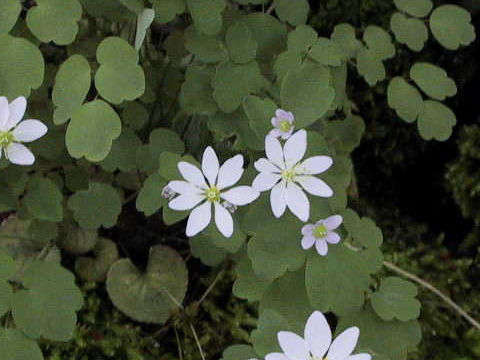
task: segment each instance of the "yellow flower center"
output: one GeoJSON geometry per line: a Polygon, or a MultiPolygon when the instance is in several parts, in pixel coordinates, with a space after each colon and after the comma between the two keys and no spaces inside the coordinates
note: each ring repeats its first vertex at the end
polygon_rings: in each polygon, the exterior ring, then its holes
{"type": "Polygon", "coordinates": [[[214,186],[211,187],[205,191],[205,195],[208,201],[212,202],[216,202],[220,201],[220,191],[214,186]]]}
{"type": "Polygon", "coordinates": [[[3,148],[8,146],[14,141],[14,137],[12,133],[8,131],[6,132],[1,132],[0,130],[0,148],[3,148]]]}
{"type": "Polygon", "coordinates": [[[291,181],[293,181],[295,176],[296,176],[296,172],[294,168],[286,170],[284,170],[281,175],[283,179],[284,180],[288,182],[291,181]]]}
{"type": "Polygon", "coordinates": [[[325,225],[322,224],[318,226],[313,230],[313,235],[317,238],[323,238],[327,236],[328,232],[328,230],[325,225]]]}
{"type": "Polygon", "coordinates": [[[279,122],[279,128],[281,131],[286,133],[287,132],[291,129],[292,125],[286,120],[283,120],[279,122]]]}

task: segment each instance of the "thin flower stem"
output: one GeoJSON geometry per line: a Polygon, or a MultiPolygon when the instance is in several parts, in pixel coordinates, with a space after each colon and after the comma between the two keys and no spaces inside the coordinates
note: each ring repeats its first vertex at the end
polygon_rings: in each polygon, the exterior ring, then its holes
{"type": "Polygon", "coordinates": [[[275,5],[273,2],[267,10],[266,13],[267,15],[271,14],[274,10],[275,9],[275,5]]]}
{"type": "MultiPolygon", "coordinates": [[[[399,274],[415,282],[433,293],[443,300],[447,305],[453,309],[462,317],[474,327],[480,331],[480,323],[471,316],[461,307],[451,299],[432,284],[422,279],[410,272],[401,268],[390,262],[384,260],[383,265],[390,270],[399,274]]],[[[348,248],[357,252],[361,250],[348,243],[344,243],[348,248]]]]}
{"type": "Polygon", "coordinates": [[[174,324],[174,330],[177,343],[179,356],[179,360],[183,360],[183,352],[181,346],[181,344],[178,333],[176,326],[174,324]]]}
{"type": "Polygon", "coordinates": [[[203,350],[199,341],[199,339],[196,332],[194,327],[192,323],[190,323],[190,327],[192,331],[194,337],[198,348],[201,356],[202,360],[206,360],[205,357],[203,350]]]}
{"type": "Polygon", "coordinates": [[[198,305],[200,305],[208,295],[214,287],[218,281],[222,276],[223,275],[223,271],[220,271],[217,275],[215,279],[212,283],[206,290],[198,302],[198,305]]]}

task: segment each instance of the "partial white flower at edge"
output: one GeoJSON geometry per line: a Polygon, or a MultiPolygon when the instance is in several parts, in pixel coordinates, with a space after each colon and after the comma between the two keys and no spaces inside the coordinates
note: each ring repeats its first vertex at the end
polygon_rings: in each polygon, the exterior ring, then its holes
{"type": "Polygon", "coordinates": [[[275,128],[270,131],[269,135],[276,138],[280,137],[284,140],[287,140],[292,134],[294,130],[294,117],[293,113],[286,111],[282,109],[277,109],[275,115],[271,120],[271,124],[275,128]]]}
{"type": "Polygon", "coordinates": [[[0,96],[0,159],[4,153],[5,157],[12,163],[18,165],[31,165],[35,162],[35,157],[31,151],[20,143],[26,143],[34,141],[45,135],[48,129],[43,123],[37,120],[30,119],[22,121],[24,115],[26,110],[27,102],[24,97],[18,97],[9,104],[7,98],[0,96]]]}
{"type": "Polygon", "coordinates": [[[357,343],[360,333],[358,327],[351,327],[343,331],[332,343],[332,333],[329,325],[325,317],[321,312],[316,311],[308,318],[304,332],[304,338],[294,333],[290,332],[282,331],[277,334],[278,341],[283,353],[272,353],[266,356],[264,360],[371,360],[371,355],[364,353],[352,355],[357,343]]]}
{"type": "Polygon", "coordinates": [[[334,164],[332,158],[327,156],[315,156],[302,161],[307,149],[307,134],[305,130],[299,130],[286,141],[283,148],[279,140],[271,136],[265,136],[265,149],[267,158],[262,158],[256,161],[254,167],[260,172],[254,180],[252,186],[260,192],[271,190],[270,201],[273,214],[278,218],[282,216],[287,208],[303,222],[308,221],[310,213],[310,203],[304,191],[312,195],[322,197],[329,197],[333,196],[333,190],[322,180],[312,175],[322,174],[334,164]]]}
{"type": "Polygon", "coordinates": [[[338,215],[334,215],[324,219],[320,220],[313,224],[304,225],[301,231],[303,236],[301,243],[303,249],[310,249],[314,244],[319,255],[325,256],[328,252],[328,244],[338,244],[342,238],[334,231],[342,224],[343,220],[342,216],[338,215]]]}
{"type": "Polygon", "coordinates": [[[219,160],[213,148],[209,146],[205,149],[202,160],[202,170],[187,162],[179,162],[177,166],[185,181],[170,181],[167,186],[176,193],[181,194],[172,200],[168,204],[171,209],[179,211],[192,210],[187,221],[186,235],[190,237],[194,236],[206,228],[210,223],[212,216],[212,204],[214,208],[216,227],[227,238],[233,235],[233,219],[227,208],[233,206],[241,206],[251,203],[259,197],[259,192],[249,186],[241,186],[230,188],[241,179],[244,171],[243,167],[244,161],[242,155],[237,155],[227,161],[220,167],[219,160]]]}

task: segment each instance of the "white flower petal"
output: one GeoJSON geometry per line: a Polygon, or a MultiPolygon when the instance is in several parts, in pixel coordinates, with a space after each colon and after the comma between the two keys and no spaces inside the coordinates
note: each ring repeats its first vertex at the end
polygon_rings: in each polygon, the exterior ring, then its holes
{"type": "Polygon", "coordinates": [[[202,170],[210,185],[211,186],[216,185],[217,176],[219,171],[219,167],[220,167],[218,158],[215,152],[211,146],[208,146],[205,150],[203,154],[202,161],[202,170]]]}
{"type": "Polygon", "coordinates": [[[331,167],[333,163],[333,159],[328,156],[315,156],[307,159],[302,163],[301,167],[304,174],[309,175],[313,175],[323,173],[331,167]]]}
{"type": "Polygon", "coordinates": [[[268,160],[264,158],[261,158],[255,162],[254,165],[255,169],[260,172],[273,173],[279,173],[281,172],[280,168],[268,160]]]}
{"type": "Polygon", "coordinates": [[[22,119],[25,113],[27,104],[26,98],[22,96],[13,100],[9,105],[9,119],[7,123],[6,124],[6,129],[9,130],[15,127],[22,119]]]}
{"type": "Polygon", "coordinates": [[[330,186],[326,184],[323,180],[312,176],[296,176],[295,181],[299,183],[307,192],[313,195],[327,198],[333,196],[333,191],[330,186]]]}
{"type": "Polygon", "coordinates": [[[301,231],[302,235],[312,235],[313,231],[315,227],[313,224],[308,224],[304,226],[303,226],[301,231]]]}
{"type": "Polygon", "coordinates": [[[310,249],[315,243],[315,237],[311,235],[304,235],[301,241],[301,245],[304,250],[310,249]]]}
{"type": "Polygon", "coordinates": [[[288,359],[293,360],[310,360],[310,356],[308,348],[305,340],[298,335],[294,333],[285,331],[280,331],[277,335],[278,343],[288,359]]]}
{"type": "Polygon", "coordinates": [[[243,155],[236,155],[223,163],[218,172],[217,187],[220,190],[231,186],[235,184],[239,181],[242,176],[244,171],[243,167],[244,163],[243,155]]]}
{"type": "Polygon", "coordinates": [[[266,354],[265,360],[290,360],[282,353],[272,353],[267,355],[266,354]]]}
{"type": "Polygon", "coordinates": [[[352,353],[356,346],[358,339],[360,333],[358,327],[350,327],[340,334],[333,342],[326,357],[330,360],[346,360],[348,356],[352,353]]]}
{"type": "Polygon", "coordinates": [[[192,237],[196,235],[207,227],[211,220],[211,202],[207,201],[191,211],[189,218],[187,222],[186,233],[187,237],[192,237]]]}
{"type": "Polygon", "coordinates": [[[205,196],[201,195],[189,194],[188,195],[184,194],[186,195],[181,195],[171,200],[168,205],[170,209],[178,211],[182,211],[189,210],[193,208],[198,205],[201,201],[205,200],[205,196]]]}
{"type": "Polygon", "coordinates": [[[328,246],[327,242],[323,239],[317,239],[315,243],[315,246],[318,254],[322,256],[323,256],[327,255],[328,251],[328,246]]]}
{"type": "Polygon", "coordinates": [[[257,190],[249,186],[240,186],[231,189],[227,191],[220,194],[221,198],[233,204],[233,205],[242,206],[248,204],[252,202],[258,198],[260,194],[257,190]]]}
{"type": "Polygon", "coordinates": [[[221,234],[227,238],[231,237],[233,233],[233,220],[231,215],[228,210],[227,210],[219,203],[215,202],[214,206],[215,210],[215,222],[217,227],[221,234]]]}
{"type": "Polygon", "coordinates": [[[174,180],[176,181],[170,181],[167,186],[171,188],[174,192],[181,194],[200,194],[202,193],[202,189],[186,181],[180,181],[174,180]]]}
{"type": "Polygon", "coordinates": [[[280,130],[281,129],[276,128],[272,129],[269,133],[269,137],[270,136],[277,138],[283,135],[284,133],[280,130]]]}
{"type": "Polygon", "coordinates": [[[274,127],[278,127],[280,122],[278,118],[276,117],[272,117],[271,120],[271,125],[274,127]]]}
{"type": "Polygon", "coordinates": [[[339,235],[335,232],[330,232],[325,236],[324,240],[328,243],[333,244],[337,244],[339,243],[341,239],[339,235]]]}
{"type": "Polygon", "coordinates": [[[275,217],[279,218],[284,214],[286,207],[286,186],[284,180],[275,185],[272,189],[270,195],[270,200],[272,211],[275,217]]]}
{"type": "Polygon", "coordinates": [[[305,327],[304,336],[310,351],[313,355],[322,360],[326,353],[331,343],[332,339],[332,335],[330,327],[324,315],[320,311],[315,311],[308,319],[305,327]]]}
{"type": "Polygon", "coordinates": [[[285,144],[283,150],[284,154],[285,164],[287,164],[287,167],[292,166],[298,163],[302,159],[305,154],[307,146],[307,134],[305,130],[299,130],[288,139],[285,144]]]}
{"type": "Polygon", "coordinates": [[[264,173],[259,173],[255,178],[252,184],[253,188],[260,192],[266,191],[271,189],[281,178],[282,177],[278,174],[268,173],[262,172],[264,173]]]}
{"type": "Polygon", "coordinates": [[[19,165],[32,165],[35,161],[35,157],[31,151],[23,145],[19,143],[13,143],[4,149],[6,157],[11,163],[19,165]]]}
{"type": "Polygon", "coordinates": [[[293,125],[288,132],[282,134],[281,138],[284,140],[286,140],[290,138],[294,130],[294,129],[293,125]]]}
{"type": "Polygon", "coordinates": [[[282,147],[278,139],[270,136],[266,136],[265,141],[265,150],[267,158],[274,164],[280,168],[284,170],[285,166],[282,147]]]}
{"type": "Polygon", "coordinates": [[[347,359],[348,360],[371,360],[371,358],[372,358],[370,354],[362,353],[361,354],[357,354],[349,356],[347,359]]]}
{"type": "Polygon", "coordinates": [[[15,141],[22,142],[26,143],[34,141],[42,137],[47,133],[48,129],[43,123],[37,120],[25,120],[20,122],[16,128],[12,131],[15,141]]]}
{"type": "Polygon", "coordinates": [[[286,190],[286,202],[288,207],[294,215],[298,217],[301,221],[305,222],[308,221],[309,216],[310,206],[308,199],[304,192],[303,192],[299,186],[292,182],[288,182],[286,190]]]}
{"type": "Polygon", "coordinates": [[[187,162],[182,161],[180,162],[179,162],[177,166],[180,172],[186,181],[187,181],[204,189],[207,189],[208,187],[203,174],[202,173],[197,167],[187,162]]]}
{"type": "Polygon", "coordinates": [[[293,123],[294,119],[294,117],[293,113],[285,111],[286,110],[281,109],[277,109],[276,112],[276,117],[282,120],[287,120],[290,124],[293,123]]]}
{"type": "Polygon", "coordinates": [[[334,230],[338,228],[342,223],[343,221],[343,217],[339,215],[333,215],[323,220],[323,223],[328,230],[334,230]]]}
{"type": "Polygon", "coordinates": [[[0,96],[0,131],[7,131],[6,125],[7,125],[9,118],[9,106],[7,98],[2,96],[1,98],[0,96]]]}

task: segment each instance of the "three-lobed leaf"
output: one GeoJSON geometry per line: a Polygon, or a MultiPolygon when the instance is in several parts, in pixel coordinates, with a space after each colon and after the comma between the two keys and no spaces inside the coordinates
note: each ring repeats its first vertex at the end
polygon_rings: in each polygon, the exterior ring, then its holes
{"type": "Polygon", "coordinates": [[[430,15],[430,28],[437,41],[444,47],[449,50],[456,50],[461,46],[467,46],[475,40],[475,29],[471,22],[471,14],[462,7],[455,5],[448,4],[437,7],[430,15]]]}
{"type": "Polygon", "coordinates": [[[417,62],[410,68],[410,77],[427,95],[436,100],[442,101],[449,97],[454,96],[457,92],[457,88],[454,80],[449,77],[445,70],[433,64],[424,62],[417,62]]]}

